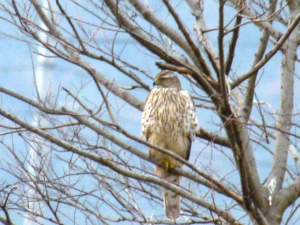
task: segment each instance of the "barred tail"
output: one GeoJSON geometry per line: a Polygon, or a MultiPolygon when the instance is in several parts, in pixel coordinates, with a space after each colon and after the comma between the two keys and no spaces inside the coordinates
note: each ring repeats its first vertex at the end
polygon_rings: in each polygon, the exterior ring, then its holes
{"type": "MultiPolygon", "coordinates": [[[[178,218],[180,214],[180,196],[177,194],[169,190],[165,189],[164,192],[164,204],[166,217],[171,220],[174,220],[178,218]]],[[[181,184],[180,183],[180,177],[177,175],[169,174],[168,178],[166,179],[171,183],[177,185],[181,184]]]]}
{"type": "MultiPolygon", "coordinates": [[[[174,220],[178,218],[180,214],[180,199],[179,195],[169,190],[165,189],[164,190],[164,205],[166,217],[171,220],[174,220]]],[[[155,171],[157,176],[167,181],[168,182],[179,186],[180,184],[180,176],[171,173],[166,171],[164,168],[157,166],[156,167],[155,171]]]]}

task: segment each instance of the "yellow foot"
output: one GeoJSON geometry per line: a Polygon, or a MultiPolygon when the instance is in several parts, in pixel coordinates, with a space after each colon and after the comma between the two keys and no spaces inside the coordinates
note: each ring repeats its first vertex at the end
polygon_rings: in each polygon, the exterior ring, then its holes
{"type": "Polygon", "coordinates": [[[167,172],[168,171],[170,170],[168,169],[173,169],[174,167],[174,165],[168,160],[164,159],[159,162],[160,165],[164,164],[167,172]]]}

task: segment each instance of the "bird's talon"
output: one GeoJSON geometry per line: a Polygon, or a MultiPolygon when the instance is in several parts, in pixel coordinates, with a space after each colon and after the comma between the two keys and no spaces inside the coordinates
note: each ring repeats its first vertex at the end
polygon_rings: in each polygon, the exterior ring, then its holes
{"type": "Polygon", "coordinates": [[[166,171],[169,171],[170,167],[172,170],[174,167],[174,165],[169,161],[164,159],[159,162],[160,165],[165,164],[166,171]]]}

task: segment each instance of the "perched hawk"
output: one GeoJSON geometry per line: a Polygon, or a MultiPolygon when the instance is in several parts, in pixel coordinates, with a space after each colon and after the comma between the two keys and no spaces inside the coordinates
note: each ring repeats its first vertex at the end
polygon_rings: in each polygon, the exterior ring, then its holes
{"type": "MultiPolygon", "coordinates": [[[[142,118],[142,137],[146,138],[148,142],[154,144],[172,151],[178,155],[188,160],[189,158],[191,148],[191,144],[195,137],[198,127],[198,121],[196,115],[194,104],[191,97],[187,91],[182,90],[180,82],[177,76],[170,71],[161,71],[156,77],[154,83],[158,87],[151,91],[146,101],[142,118]]],[[[180,177],[177,175],[172,173],[172,168],[177,167],[182,167],[182,164],[173,158],[154,149],[149,148],[149,155],[160,163],[164,167],[156,166],[155,171],[156,175],[161,178],[176,185],[180,185],[180,177]]],[[[180,200],[177,194],[168,190],[164,190],[164,202],[166,217],[173,220],[178,218],[180,213],[180,200]]]]}

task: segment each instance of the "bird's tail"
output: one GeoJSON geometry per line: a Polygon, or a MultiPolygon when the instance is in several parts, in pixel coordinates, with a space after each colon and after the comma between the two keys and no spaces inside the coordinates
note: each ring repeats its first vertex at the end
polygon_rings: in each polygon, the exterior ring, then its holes
{"type": "MultiPolygon", "coordinates": [[[[171,220],[174,220],[178,218],[180,214],[180,199],[179,195],[167,189],[164,189],[164,205],[166,217],[171,220]]],[[[165,169],[160,167],[157,167],[156,170],[156,174],[160,177],[171,183],[176,185],[180,185],[180,176],[173,174],[169,172],[165,171],[165,169]]]]}

